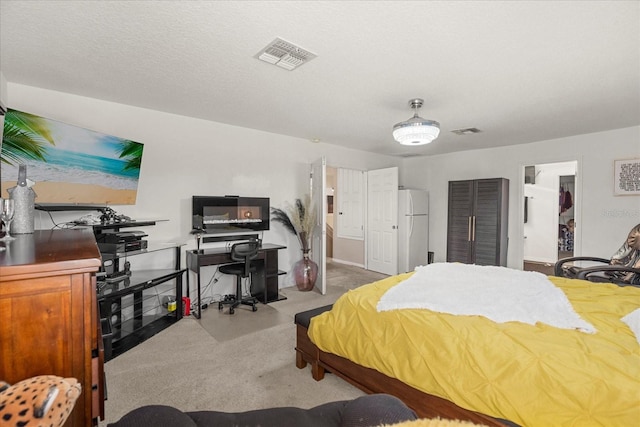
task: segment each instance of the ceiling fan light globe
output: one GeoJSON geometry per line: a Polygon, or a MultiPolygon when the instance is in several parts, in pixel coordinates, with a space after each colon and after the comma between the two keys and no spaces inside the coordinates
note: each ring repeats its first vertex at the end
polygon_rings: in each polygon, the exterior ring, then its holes
{"type": "Polygon", "coordinates": [[[435,121],[426,120],[414,115],[414,117],[404,122],[396,124],[393,129],[393,136],[396,141],[403,145],[424,145],[429,143],[436,139],[439,135],[440,131],[439,123],[435,121]]]}

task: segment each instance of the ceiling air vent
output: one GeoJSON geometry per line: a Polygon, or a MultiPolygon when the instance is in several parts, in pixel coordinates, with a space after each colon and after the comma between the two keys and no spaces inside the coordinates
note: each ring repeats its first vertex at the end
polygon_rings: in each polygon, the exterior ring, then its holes
{"type": "Polygon", "coordinates": [[[473,127],[469,128],[464,128],[453,130],[451,132],[458,135],[467,135],[476,134],[481,132],[482,131],[477,128],[473,127]]]}
{"type": "Polygon", "coordinates": [[[318,56],[304,49],[277,37],[276,39],[258,53],[255,57],[266,62],[288,70],[292,70],[302,65],[318,56]]]}

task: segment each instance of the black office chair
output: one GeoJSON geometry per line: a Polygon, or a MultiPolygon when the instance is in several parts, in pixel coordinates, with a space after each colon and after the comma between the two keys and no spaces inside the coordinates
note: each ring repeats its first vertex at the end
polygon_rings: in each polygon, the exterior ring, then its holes
{"type": "Polygon", "coordinates": [[[242,304],[251,306],[253,312],[257,311],[257,298],[251,296],[247,297],[242,297],[242,278],[251,278],[251,273],[256,272],[257,268],[255,264],[251,261],[257,257],[259,248],[259,241],[250,241],[233,244],[231,250],[231,259],[234,261],[242,261],[236,263],[224,265],[219,267],[219,271],[225,274],[236,275],[236,295],[226,295],[224,299],[218,303],[221,311],[224,305],[230,305],[229,314],[234,314],[235,308],[242,304]]]}
{"type": "Polygon", "coordinates": [[[560,277],[573,278],[587,280],[594,282],[608,282],[623,286],[633,285],[634,286],[640,286],[640,224],[637,224],[629,233],[624,243],[618,251],[613,255],[611,259],[607,259],[596,257],[574,257],[564,258],[557,261],[554,266],[554,275],[560,277]],[[579,267],[572,264],[577,261],[590,261],[591,265],[584,267],[579,267]]]}

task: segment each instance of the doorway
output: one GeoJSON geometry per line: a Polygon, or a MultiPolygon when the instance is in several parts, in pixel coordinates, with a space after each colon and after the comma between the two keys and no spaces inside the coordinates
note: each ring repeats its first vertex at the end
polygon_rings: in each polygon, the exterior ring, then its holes
{"type": "Polygon", "coordinates": [[[560,259],[574,256],[575,215],[574,197],[575,193],[575,175],[560,176],[559,201],[560,212],[558,218],[558,259],[560,259]]]}
{"type": "Polygon", "coordinates": [[[577,209],[579,198],[577,180],[577,161],[540,164],[524,167],[523,192],[524,196],[523,227],[523,269],[529,271],[538,271],[551,276],[555,262],[559,259],[576,254],[578,240],[579,220],[577,216],[581,210],[577,209]]]}
{"type": "Polygon", "coordinates": [[[321,234],[324,238],[321,244],[316,242],[314,233],[314,249],[321,248],[324,262],[328,259],[333,263],[347,264],[387,274],[397,274],[397,211],[398,167],[368,171],[356,170],[327,166],[325,160],[323,173],[315,172],[311,176],[321,177],[315,185],[323,184],[321,190],[316,186],[312,194],[322,195],[323,199],[314,200],[318,207],[323,206],[324,211],[318,211],[318,219],[322,218],[323,232],[315,234],[321,234]],[[374,191],[369,186],[369,176],[374,176],[374,191]],[[367,235],[364,230],[370,230],[367,235]],[[372,218],[380,221],[371,221],[372,218]],[[372,245],[366,242],[375,242],[372,245]]]}
{"type": "MultiPolygon", "coordinates": [[[[336,262],[365,268],[364,226],[365,210],[364,206],[366,183],[366,172],[360,170],[340,168],[335,168],[335,179],[333,203],[333,217],[332,262],[336,262]]],[[[329,234],[329,224],[327,224],[327,234],[329,234]]],[[[330,171],[326,174],[329,178],[330,171]]]]}

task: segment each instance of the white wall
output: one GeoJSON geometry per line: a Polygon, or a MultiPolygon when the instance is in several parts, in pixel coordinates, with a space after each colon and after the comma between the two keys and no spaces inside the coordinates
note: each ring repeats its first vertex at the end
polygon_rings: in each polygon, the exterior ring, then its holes
{"type": "Polygon", "coordinates": [[[619,248],[631,228],[640,222],[640,196],[613,196],[613,163],[615,159],[640,158],[640,127],[627,128],[508,147],[462,152],[436,156],[404,159],[401,177],[404,185],[427,189],[430,194],[430,248],[435,254],[435,262],[443,262],[446,258],[447,203],[448,181],[456,180],[503,177],[510,180],[508,267],[521,268],[523,256],[523,166],[529,165],[577,160],[582,188],[576,189],[581,196],[580,227],[575,231],[580,234],[581,248],[576,247],[574,253],[608,258],[619,248]]]}
{"type": "Polygon", "coordinates": [[[7,109],[8,106],[7,82],[1,70],[0,73],[0,105],[7,109]]]}
{"type": "MultiPolygon", "coordinates": [[[[136,205],[113,207],[117,212],[139,219],[169,219],[146,229],[150,239],[185,242],[188,248],[195,248],[195,240],[190,237],[191,223],[191,195],[235,195],[271,197],[271,206],[280,207],[309,192],[310,163],[324,155],[332,166],[367,170],[400,165],[401,159],[352,150],[324,143],[313,143],[307,140],[187,117],[22,85],[9,82],[10,96],[9,107],[96,131],[144,143],[144,150],[136,205]]],[[[289,249],[280,252],[280,269],[288,271],[301,255],[298,241],[278,224],[272,224],[272,230],[265,232],[264,241],[287,245],[289,249]]],[[[52,224],[47,214],[39,213],[36,228],[50,228],[52,224]]],[[[84,213],[53,213],[56,222],[77,218],[84,213]]],[[[280,283],[288,286],[292,283],[280,283]]]]}

